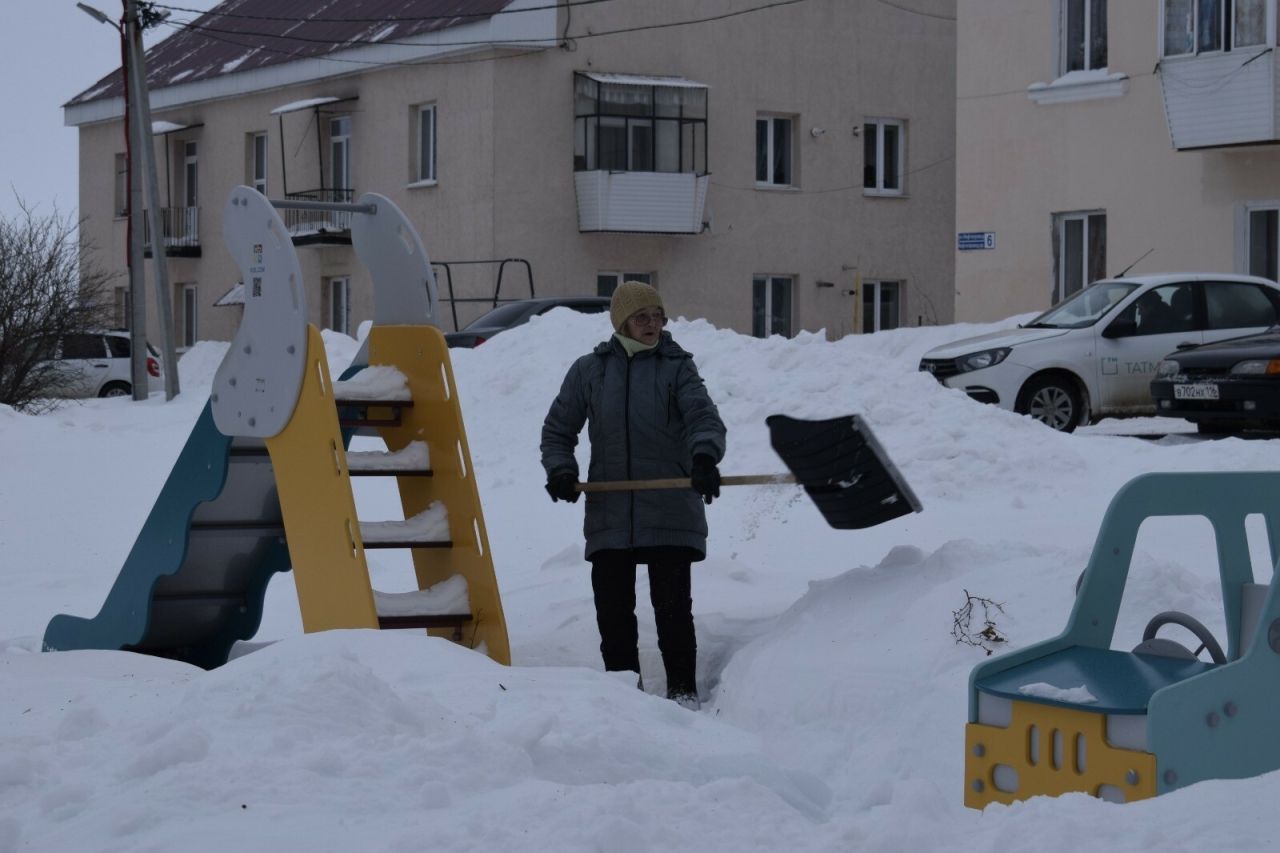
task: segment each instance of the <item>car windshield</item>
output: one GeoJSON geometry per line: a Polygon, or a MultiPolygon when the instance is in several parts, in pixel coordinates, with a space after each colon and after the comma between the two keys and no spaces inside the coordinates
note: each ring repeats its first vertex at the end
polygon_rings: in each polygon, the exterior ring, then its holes
{"type": "Polygon", "coordinates": [[[1097,282],[1078,292],[1026,325],[1027,328],[1083,328],[1094,324],[1117,304],[1140,286],[1132,282],[1102,281],[1097,282]]]}
{"type": "Polygon", "coordinates": [[[488,312],[466,326],[465,330],[481,328],[505,328],[519,321],[528,310],[528,303],[522,302],[516,302],[500,306],[488,312]]]}

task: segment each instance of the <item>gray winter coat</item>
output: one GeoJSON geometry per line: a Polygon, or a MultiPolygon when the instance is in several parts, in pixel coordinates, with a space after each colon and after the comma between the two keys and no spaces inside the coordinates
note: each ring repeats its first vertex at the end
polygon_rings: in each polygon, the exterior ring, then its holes
{"type": "MultiPolygon", "coordinates": [[[[574,452],[582,428],[587,421],[591,452],[588,481],[608,481],[690,477],[693,454],[707,454],[718,462],[724,456],[726,429],[689,354],[664,331],[657,346],[628,358],[620,343],[611,337],[572,365],[544,422],[541,445],[542,461],[549,478],[562,473],[579,474],[574,452]]],[[[707,527],[702,497],[691,489],[586,493],[586,557],[598,550],[659,546],[687,546],[705,556],[707,527]]]]}

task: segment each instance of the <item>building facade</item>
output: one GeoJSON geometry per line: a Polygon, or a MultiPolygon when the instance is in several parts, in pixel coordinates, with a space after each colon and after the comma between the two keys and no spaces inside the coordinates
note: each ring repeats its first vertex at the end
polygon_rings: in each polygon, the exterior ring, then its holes
{"type": "MultiPolygon", "coordinates": [[[[747,333],[788,335],[825,329],[828,336],[953,321],[955,6],[946,0],[920,0],[908,11],[878,0],[808,0],[768,9],[760,0],[652,0],[548,7],[545,0],[474,0],[477,16],[409,36],[369,23],[330,24],[358,29],[297,41],[315,29],[253,34],[273,25],[252,18],[278,6],[261,0],[231,0],[157,46],[147,56],[179,349],[202,339],[229,340],[241,317],[238,272],[222,247],[222,210],[232,186],[250,184],[273,198],[351,201],[375,191],[397,203],[414,222],[434,263],[441,297],[493,298],[499,264],[470,261],[527,260],[536,295],[608,294],[621,279],[646,278],[662,291],[670,312],[747,333]]],[[[65,106],[65,121],[80,130],[82,234],[102,248],[111,267],[124,270],[127,224],[123,104],[110,76],[65,106]]],[[[354,257],[344,216],[286,211],[282,215],[300,252],[311,322],[353,334],[373,306],[365,268],[354,257]]],[[[520,298],[530,293],[525,263],[502,267],[501,298],[520,298]]],[[[441,0],[397,0],[387,19],[432,17],[441,0]]],[[[481,302],[456,303],[460,325],[486,308],[481,302]]]]}
{"type": "Polygon", "coordinates": [[[962,321],[985,321],[1048,308],[1091,281],[1132,269],[1134,273],[1173,271],[1238,272],[1277,278],[1277,219],[1280,208],[1280,133],[1277,128],[1276,0],[1041,0],[959,0],[957,36],[957,197],[956,318],[962,321]]]}

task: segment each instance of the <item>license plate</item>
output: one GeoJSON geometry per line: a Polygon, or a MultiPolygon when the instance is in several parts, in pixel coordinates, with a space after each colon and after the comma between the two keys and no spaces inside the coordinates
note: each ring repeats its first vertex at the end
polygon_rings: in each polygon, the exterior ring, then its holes
{"type": "Polygon", "coordinates": [[[1181,400],[1219,400],[1219,387],[1215,384],[1202,383],[1200,384],[1182,384],[1174,386],[1174,398],[1181,400]]]}

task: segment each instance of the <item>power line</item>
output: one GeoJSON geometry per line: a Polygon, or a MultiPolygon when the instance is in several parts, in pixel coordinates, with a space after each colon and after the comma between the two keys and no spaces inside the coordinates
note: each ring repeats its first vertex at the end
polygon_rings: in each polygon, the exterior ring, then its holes
{"type": "MultiPolygon", "coordinates": [[[[817,190],[800,190],[789,194],[800,195],[814,195],[866,189],[862,184],[817,190]]],[[[900,177],[904,177],[931,169],[956,159],[954,154],[947,157],[912,170],[900,173],[900,177]]],[[[756,192],[760,187],[743,187],[718,183],[710,180],[711,185],[726,189],[748,192],[756,192]]]]}
{"type": "MultiPolygon", "coordinates": [[[[447,15],[354,17],[324,17],[307,19],[304,23],[368,23],[423,22],[437,20],[455,20],[473,18],[487,18],[498,15],[524,13],[598,4],[615,0],[568,0],[566,2],[515,9],[506,8],[489,12],[459,13],[447,15]]],[[[288,17],[230,12],[208,11],[193,8],[153,3],[151,7],[173,11],[207,15],[222,18],[233,18],[251,20],[299,22],[297,17],[288,17]]]]}
{"type": "Polygon", "coordinates": [[[884,5],[909,13],[931,18],[950,21],[956,21],[957,17],[922,11],[920,10],[900,5],[889,0],[876,0],[884,5]]]}
{"type": "MultiPolygon", "coordinates": [[[[577,40],[715,22],[756,12],[798,4],[809,0],[776,0],[771,3],[708,17],[595,32],[574,36],[577,40]]],[[[334,44],[333,39],[323,39],[281,34],[246,33],[234,30],[228,30],[187,22],[178,22],[170,25],[195,33],[218,33],[222,35],[249,36],[259,36],[307,43],[334,44]]],[[[460,47],[511,44],[528,44],[530,38],[517,39],[490,39],[466,41],[431,43],[431,47],[460,47]]],[[[402,42],[354,39],[344,41],[342,45],[419,46],[402,42]]],[[[323,55],[309,58],[328,58],[323,55]]],[[[257,45],[242,45],[246,47],[257,47],[257,45]]]]}

